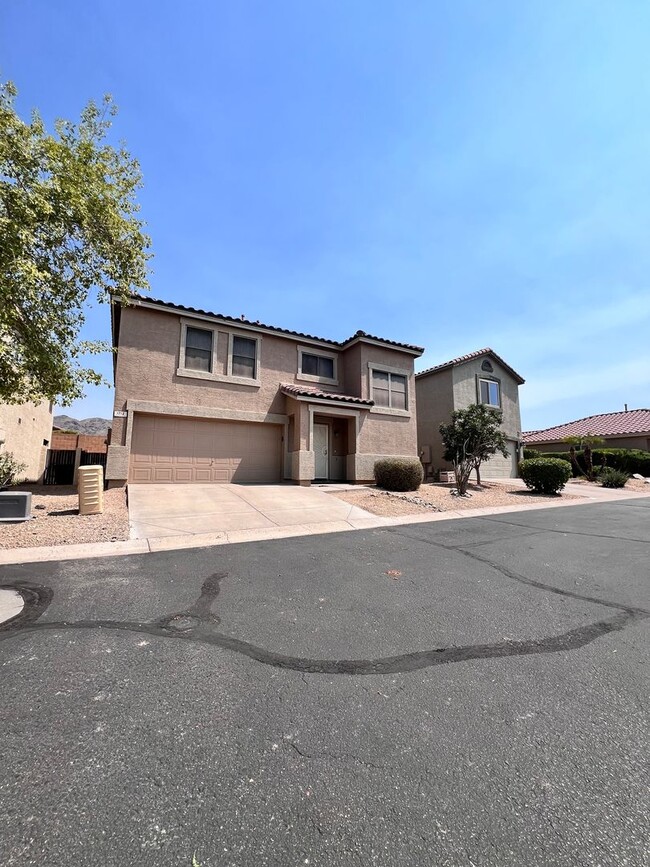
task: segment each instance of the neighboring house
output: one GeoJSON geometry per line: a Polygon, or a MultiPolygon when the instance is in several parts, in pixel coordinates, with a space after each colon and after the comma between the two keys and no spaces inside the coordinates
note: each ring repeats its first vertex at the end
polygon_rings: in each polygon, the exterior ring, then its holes
{"type": "Polygon", "coordinates": [[[523,437],[525,446],[544,452],[566,451],[569,447],[564,439],[568,437],[578,437],[597,436],[604,439],[607,447],[614,448],[639,449],[650,451],[650,409],[643,409],[627,410],[591,416],[564,424],[542,430],[524,432],[523,437]]]}
{"type": "Polygon", "coordinates": [[[521,445],[521,423],[518,388],[526,381],[489,347],[459,357],[416,374],[418,450],[426,470],[431,474],[452,468],[443,458],[444,450],[439,430],[440,424],[449,422],[453,411],[466,408],[472,404],[481,403],[503,410],[502,428],[508,440],[509,455],[506,459],[497,454],[483,465],[481,475],[485,478],[503,478],[516,477],[521,445]]]}
{"type": "Polygon", "coordinates": [[[29,482],[41,482],[44,470],[47,450],[52,434],[52,405],[48,400],[38,404],[28,403],[18,405],[0,404],[0,452],[11,452],[18,461],[25,464],[26,468],[22,475],[29,482]]]}
{"type": "Polygon", "coordinates": [[[285,478],[306,486],[314,480],[371,481],[375,461],[382,456],[417,456],[414,361],[424,351],[419,347],[374,337],[359,331],[347,340],[339,342],[136,295],[131,305],[112,304],[115,392],[114,415],[106,476],[112,486],[130,483],[277,482],[285,478]]]}

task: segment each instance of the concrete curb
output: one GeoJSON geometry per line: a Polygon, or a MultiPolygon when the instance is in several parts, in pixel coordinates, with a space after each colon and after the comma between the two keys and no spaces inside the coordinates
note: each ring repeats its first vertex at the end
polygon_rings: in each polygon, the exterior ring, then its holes
{"type": "Polygon", "coordinates": [[[227,531],[209,534],[181,535],[124,541],[28,548],[0,549],[0,566],[37,562],[57,561],[151,553],[288,538],[415,524],[464,519],[494,515],[532,511],[550,508],[567,508],[598,503],[648,498],[648,494],[635,492],[622,496],[587,496],[580,493],[580,499],[510,506],[491,507],[396,517],[376,517],[258,529],[227,531]]]}
{"type": "Polygon", "coordinates": [[[10,620],[20,614],[24,607],[24,599],[17,590],[0,587],[0,624],[10,620]]]}

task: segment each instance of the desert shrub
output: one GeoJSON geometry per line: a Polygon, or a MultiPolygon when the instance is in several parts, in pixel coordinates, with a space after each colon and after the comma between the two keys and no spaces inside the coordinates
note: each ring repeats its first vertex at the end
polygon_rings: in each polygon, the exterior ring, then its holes
{"type": "Polygon", "coordinates": [[[519,473],[525,484],[535,492],[548,493],[557,493],[562,489],[572,476],[571,465],[564,460],[544,457],[524,460],[519,463],[519,473]]]}
{"type": "Polygon", "coordinates": [[[376,461],[374,465],[374,476],[377,486],[390,491],[414,491],[418,489],[423,480],[423,468],[419,458],[405,458],[386,458],[376,461]]]}
{"type": "Polygon", "coordinates": [[[605,467],[599,475],[599,480],[604,488],[623,488],[629,479],[629,475],[625,472],[611,467],[605,467]]]}
{"type": "Polygon", "coordinates": [[[7,487],[17,484],[21,475],[26,468],[26,465],[16,460],[11,452],[3,452],[0,456],[0,488],[7,487]]]}
{"type": "Polygon", "coordinates": [[[535,459],[543,456],[539,450],[532,448],[524,448],[523,453],[525,459],[535,459]]]}

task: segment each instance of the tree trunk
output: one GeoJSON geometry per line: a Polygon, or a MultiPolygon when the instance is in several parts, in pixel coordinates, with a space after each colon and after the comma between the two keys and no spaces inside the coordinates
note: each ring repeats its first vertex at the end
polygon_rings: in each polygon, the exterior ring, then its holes
{"type": "Polygon", "coordinates": [[[477,464],[475,468],[476,472],[477,486],[481,487],[480,466],[480,464],[477,464]]]}

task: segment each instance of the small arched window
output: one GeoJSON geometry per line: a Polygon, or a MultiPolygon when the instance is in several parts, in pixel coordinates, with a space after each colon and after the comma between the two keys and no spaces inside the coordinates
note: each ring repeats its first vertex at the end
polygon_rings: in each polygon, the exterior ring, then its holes
{"type": "Polygon", "coordinates": [[[493,371],[493,367],[490,361],[486,359],[482,362],[481,369],[484,371],[492,373],[493,371]]]}

